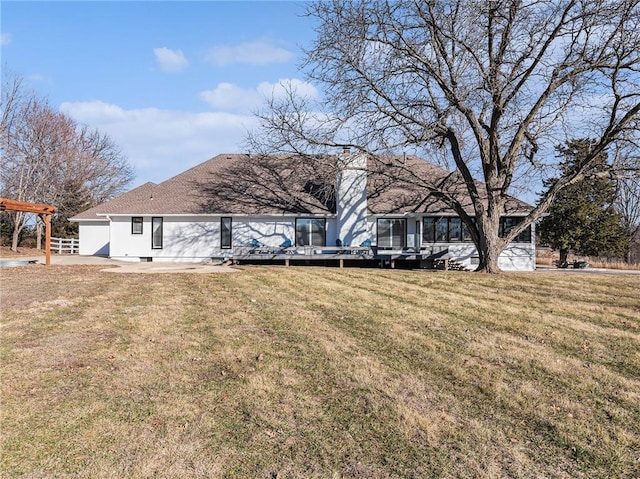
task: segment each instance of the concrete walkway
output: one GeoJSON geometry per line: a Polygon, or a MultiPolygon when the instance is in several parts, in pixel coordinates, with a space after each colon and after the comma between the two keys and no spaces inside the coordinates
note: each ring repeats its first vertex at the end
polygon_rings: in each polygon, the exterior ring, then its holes
{"type": "MultiPolygon", "coordinates": [[[[51,254],[51,265],[89,265],[106,266],[102,271],[117,273],[173,273],[194,273],[198,274],[213,273],[233,273],[240,271],[225,265],[218,265],[203,263],[167,262],[133,262],[121,261],[108,258],[93,256],[67,255],[61,255],[51,254]]],[[[45,265],[45,258],[43,254],[42,256],[4,256],[0,257],[0,264],[2,261],[23,262],[35,262],[35,264],[45,265]]]]}

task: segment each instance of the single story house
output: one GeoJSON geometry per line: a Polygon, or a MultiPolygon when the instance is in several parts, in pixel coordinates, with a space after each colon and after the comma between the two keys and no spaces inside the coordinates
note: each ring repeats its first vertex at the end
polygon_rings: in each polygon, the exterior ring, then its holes
{"type": "MultiPolygon", "coordinates": [[[[371,157],[346,150],[339,155],[293,156],[269,156],[234,154],[221,154],[159,184],[147,183],[70,219],[79,223],[80,254],[108,256],[115,259],[134,261],[178,261],[205,262],[224,259],[239,261],[299,261],[328,260],[369,260],[392,265],[398,261],[411,261],[426,265],[443,256],[472,270],[478,260],[477,251],[466,228],[454,211],[420,187],[420,178],[437,178],[441,185],[464,201],[468,196],[459,176],[412,155],[371,157]]],[[[532,228],[528,228],[509,245],[500,257],[499,264],[503,270],[533,270],[535,266],[535,242],[532,228]]],[[[509,197],[500,228],[509,229],[531,210],[531,206],[509,197]]],[[[468,201],[468,211],[472,215],[472,206],[468,201]]]]}

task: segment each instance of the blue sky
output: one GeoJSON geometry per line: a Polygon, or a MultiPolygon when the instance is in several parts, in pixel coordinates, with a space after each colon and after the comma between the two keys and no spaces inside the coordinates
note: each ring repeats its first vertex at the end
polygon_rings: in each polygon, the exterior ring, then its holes
{"type": "Polygon", "coordinates": [[[312,20],[303,16],[304,2],[235,1],[231,2],[206,1],[178,2],[153,1],[133,2],[28,2],[2,0],[1,5],[1,65],[3,70],[22,76],[29,87],[48,98],[52,106],[65,112],[81,124],[96,128],[112,137],[137,170],[136,185],[149,181],[160,182],[219,153],[241,151],[245,132],[257,124],[252,112],[262,104],[265,97],[277,92],[282,82],[296,82],[299,91],[317,97],[319,93],[297,68],[301,59],[301,47],[309,46],[314,36],[312,20]]]}

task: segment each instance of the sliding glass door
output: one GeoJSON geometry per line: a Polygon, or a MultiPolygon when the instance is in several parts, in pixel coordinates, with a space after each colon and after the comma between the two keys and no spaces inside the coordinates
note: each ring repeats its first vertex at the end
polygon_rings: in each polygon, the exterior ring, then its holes
{"type": "Polygon", "coordinates": [[[405,247],[406,235],[406,219],[393,219],[381,218],[377,220],[377,244],[379,248],[398,249],[402,249],[405,247]]]}
{"type": "Polygon", "coordinates": [[[326,246],[326,222],[324,218],[298,218],[296,221],[296,246],[326,246]]]}

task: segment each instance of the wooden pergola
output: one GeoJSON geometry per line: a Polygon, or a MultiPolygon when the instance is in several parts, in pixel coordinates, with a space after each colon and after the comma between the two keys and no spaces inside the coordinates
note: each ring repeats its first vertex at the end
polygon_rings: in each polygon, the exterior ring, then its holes
{"type": "Polygon", "coordinates": [[[44,221],[46,230],[45,237],[45,251],[46,265],[50,265],[51,259],[50,242],[51,244],[51,215],[58,209],[51,205],[32,203],[8,199],[4,198],[0,198],[0,211],[14,211],[35,213],[42,217],[44,221]]]}

